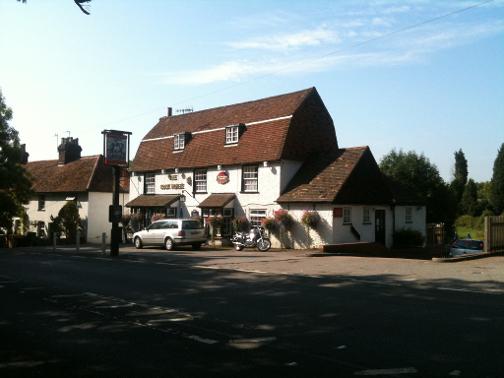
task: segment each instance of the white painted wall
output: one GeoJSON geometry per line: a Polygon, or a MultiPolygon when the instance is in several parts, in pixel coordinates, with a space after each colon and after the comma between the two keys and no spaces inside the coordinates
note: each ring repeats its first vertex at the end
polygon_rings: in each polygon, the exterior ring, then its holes
{"type": "MultiPolygon", "coordinates": [[[[392,212],[389,206],[369,205],[333,205],[332,208],[343,208],[347,207],[351,208],[352,216],[351,221],[353,226],[359,233],[361,237],[360,241],[373,242],[375,241],[375,210],[385,210],[385,229],[386,233],[385,238],[386,247],[392,247],[393,238],[393,223],[392,212]],[[370,211],[370,224],[363,224],[363,210],[366,206],[370,211]]],[[[333,218],[333,238],[332,243],[346,243],[359,241],[351,232],[351,226],[343,223],[343,217],[333,218]]]]}
{"type": "MultiPolygon", "coordinates": [[[[107,241],[110,241],[111,231],[111,224],[108,219],[109,215],[109,207],[112,203],[113,197],[112,193],[94,192],[89,192],[89,208],[87,224],[87,243],[101,243],[102,233],[105,232],[107,236],[107,241]]],[[[127,213],[128,211],[125,205],[128,201],[128,193],[120,193],[119,198],[119,203],[123,208],[123,213],[127,213]]]]}
{"type": "Polygon", "coordinates": [[[396,230],[407,229],[419,231],[425,238],[426,234],[426,207],[413,205],[414,206],[399,206],[399,205],[395,207],[395,214],[396,218],[395,220],[396,230]],[[412,209],[412,223],[406,223],[406,208],[409,207],[412,209]]]}
{"type": "MultiPolygon", "coordinates": [[[[65,198],[76,196],[80,204],[79,212],[79,216],[83,219],[87,218],[88,214],[88,208],[89,206],[87,193],[80,193],[76,195],[71,193],[70,194],[62,193],[49,193],[45,195],[45,209],[41,211],[38,210],[38,196],[33,197],[25,208],[29,217],[30,223],[35,222],[44,222],[46,226],[46,234],[47,232],[47,225],[52,222],[51,220],[51,216],[56,217],[63,206],[68,202],[65,198]]],[[[36,232],[36,226],[30,226],[30,231],[36,232]]]]}

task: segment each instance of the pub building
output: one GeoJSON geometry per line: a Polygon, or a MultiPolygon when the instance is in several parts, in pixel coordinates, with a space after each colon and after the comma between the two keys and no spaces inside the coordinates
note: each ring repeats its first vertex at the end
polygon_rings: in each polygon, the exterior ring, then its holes
{"type": "Polygon", "coordinates": [[[260,225],[264,219],[274,217],[279,208],[287,211],[294,221],[292,227],[270,234],[274,247],[307,248],[328,244],[360,242],[378,242],[391,247],[394,229],[410,228],[425,233],[425,206],[418,203],[396,201],[388,183],[382,175],[369,147],[340,148],[332,119],[315,87],[304,90],[257,100],[172,116],[171,110],[147,133],[141,142],[130,169],[130,201],[127,205],[133,213],[142,213],[145,225],[150,223],[152,216],[159,213],[166,217],[202,217],[206,225],[212,216],[221,216],[220,237],[229,238],[233,231],[232,220],[237,217],[246,217],[252,225],[260,225]],[[307,227],[300,221],[306,211],[316,212],[321,220],[315,228],[307,227]]]}

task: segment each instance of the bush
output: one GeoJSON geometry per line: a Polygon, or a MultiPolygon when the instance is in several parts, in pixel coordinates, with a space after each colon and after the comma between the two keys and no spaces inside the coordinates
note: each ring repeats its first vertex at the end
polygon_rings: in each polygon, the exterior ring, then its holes
{"type": "Polygon", "coordinates": [[[80,220],[79,211],[76,202],[72,201],[69,201],[61,208],[56,218],[53,218],[54,228],[54,232],[63,231],[65,234],[67,241],[71,242],[75,241],[77,230],[80,225],[80,220]]]}
{"type": "Polygon", "coordinates": [[[287,210],[281,209],[278,210],[274,212],[274,216],[276,221],[284,226],[286,230],[291,230],[294,225],[294,221],[293,217],[289,214],[287,210]]]}
{"type": "Polygon", "coordinates": [[[275,218],[271,217],[267,217],[262,220],[261,225],[268,231],[272,233],[274,233],[278,231],[279,226],[275,218]]]}
{"type": "Polygon", "coordinates": [[[394,233],[394,247],[413,247],[422,246],[424,242],[424,237],[419,231],[407,229],[402,229],[394,233]]]}
{"type": "Polygon", "coordinates": [[[241,216],[236,218],[233,220],[233,225],[234,229],[238,232],[247,232],[250,228],[250,223],[246,217],[245,216],[241,216]]]}
{"type": "Polygon", "coordinates": [[[301,220],[303,224],[310,228],[315,229],[317,227],[321,220],[321,218],[318,212],[316,211],[305,211],[302,216],[301,220]]]}

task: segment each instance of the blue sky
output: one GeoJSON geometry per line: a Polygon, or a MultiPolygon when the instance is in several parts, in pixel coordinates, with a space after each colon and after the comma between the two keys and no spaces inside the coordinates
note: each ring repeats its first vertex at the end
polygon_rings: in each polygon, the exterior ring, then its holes
{"type": "Polygon", "coordinates": [[[30,160],[57,158],[55,134],[78,137],[85,155],[102,153],[101,131],[106,128],[132,131],[132,158],[141,139],[166,111],[166,107],[201,109],[265,97],[315,86],[333,117],[340,146],[370,145],[377,161],[393,148],[422,152],[436,165],[445,179],[450,181],[454,151],[462,147],[468,160],[470,177],[479,181],[491,179],[493,162],[504,137],[504,0],[498,0],[415,27],[408,27],[477,4],[481,1],[376,0],[372,1],[134,1],[92,0],[90,16],[83,15],[71,0],[30,0],[25,4],[12,0],[0,0],[0,86],[8,104],[14,111],[13,124],[30,153],[30,160]]]}

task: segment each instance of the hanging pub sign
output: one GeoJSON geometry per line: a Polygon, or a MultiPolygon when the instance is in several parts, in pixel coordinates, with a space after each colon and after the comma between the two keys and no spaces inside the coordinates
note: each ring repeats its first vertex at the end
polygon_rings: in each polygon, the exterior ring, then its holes
{"type": "Polygon", "coordinates": [[[218,183],[223,185],[229,182],[229,175],[227,171],[220,171],[217,175],[216,179],[218,183]]]}
{"type": "Polygon", "coordinates": [[[101,132],[104,136],[104,140],[103,143],[105,164],[112,166],[120,166],[127,167],[129,159],[129,137],[132,133],[130,132],[114,130],[105,130],[101,132]]]}

